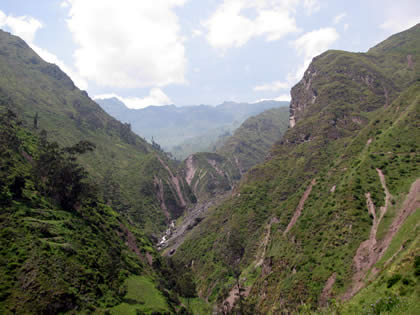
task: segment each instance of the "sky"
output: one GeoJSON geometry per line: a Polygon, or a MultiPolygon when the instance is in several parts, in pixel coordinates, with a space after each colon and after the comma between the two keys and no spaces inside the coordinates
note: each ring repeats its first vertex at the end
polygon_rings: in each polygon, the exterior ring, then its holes
{"type": "Polygon", "coordinates": [[[262,100],[290,100],[290,88],[299,81],[312,58],[329,49],[363,52],[393,34],[406,29],[420,22],[420,0],[363,0],[343,1],[311,0],[61,0],[0,0],[0,28],[24,39],[44,60],[56,64],[69,75],[80,89],[86,90],[92,98],[116,97],[132,108],[141,108],[151,105],[162,105],[173,104],[180,106],[205,104],[216,105],[226,101],[255,102],[262,100]]]}

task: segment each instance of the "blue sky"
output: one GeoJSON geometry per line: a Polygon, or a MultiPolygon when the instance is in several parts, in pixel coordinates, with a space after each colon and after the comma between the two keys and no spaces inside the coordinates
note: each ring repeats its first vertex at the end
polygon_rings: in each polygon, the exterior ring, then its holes
{"type": "Polygon", "coordinates": [[[393,1],[389,0],[341,1],[312,0],[87,0],[1,0],[0,5],[0,28],[22,37],[43,58],[58,65],[69,74],[79,88],[86,90],[93,97],[116,96],[134,109],[152,105],[174,104],[178,105],[219,104],[225,101],[252,102],[264,99],[288,100],[290,88],[298,81],[312,58],[328,49],[336,49],[363,52],[392,34],[403,30],[420,22],[420,2],[408,0],[393,1]]]}

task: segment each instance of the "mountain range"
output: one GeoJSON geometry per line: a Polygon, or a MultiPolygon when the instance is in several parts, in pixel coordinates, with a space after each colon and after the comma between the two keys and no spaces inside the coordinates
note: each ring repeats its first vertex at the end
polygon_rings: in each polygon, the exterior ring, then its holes
{"type": "Polygon", "coordinates": [[[269,109],[282,106],[287,106],[289,102],[263,101],[255,103],[244,103],[226,102],[217,106],[203,105],[178,107],[174,105],[160,106],[150,106],[143,109],[129,109],[121,101],[116,98],[109,99],[96,99],[96,102],[108,113],[119,120],[125,123],[130,123],[134,132],[148,140],[153,141],[160,145],[165,151],[169,152],[178,159],[182,160],[192,153],[214,151],[214,146],[228,136],[248,118],[269,109]]]}
{"type": "MultiPolygon", "coordinates": [[[[332,50],[313,58],[301,81],[291,89],[292,98],[289,108],[280,107],[252,114],[248,110],[253,105],[223,104],[225,114],[218,112],[206,122],[194,117],[210,133],[219,127],[211,122],[219,119],[223,128],[237,121],[238,128],[211,142],[211,152],[192,151],[182,162],[173,159],[155,142],[149,143],[138,135],[133,122],[121,122],[109,115],[56,66],[45,62],[21,39],[0,30],[0,269],[0,314],[50,314],[66,313],[131,314],[416,314],[420,308],[420,61],[420,28],[419,24],[410,29],[392,36],[363,54],[332,50]],[[239,109],[236,117],[230,107],[248,108],[246,116],[239,109]]],[[[145,108],[143,113],[161,110],[184,120],[189,115],[175,114],[179,107],[145,108]]],[[[199,105],[194,111],[210,109],[199,105]]],[[[115,110],[115,100],[107,100],[115,110]]],[[[169,117],[161,117],[170,126],[169,117]]]]}

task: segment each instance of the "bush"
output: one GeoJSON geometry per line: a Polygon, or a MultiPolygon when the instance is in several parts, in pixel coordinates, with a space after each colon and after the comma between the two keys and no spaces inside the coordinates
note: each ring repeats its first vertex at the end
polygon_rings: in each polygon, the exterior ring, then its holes
{"type": "Polygon", "coordinates": [[[394,275],[390,278],[388,279],[387,284],[387,288],[390,288],[399,281],[402,277],[400,274],[396,274],[394,275]]]}
{"type": "Polygon", "coordinates": [[[414,265],[415,271],[414,270],[415,276],[420,276],[420,256],[416,256],[414,261],[414,265]]]}

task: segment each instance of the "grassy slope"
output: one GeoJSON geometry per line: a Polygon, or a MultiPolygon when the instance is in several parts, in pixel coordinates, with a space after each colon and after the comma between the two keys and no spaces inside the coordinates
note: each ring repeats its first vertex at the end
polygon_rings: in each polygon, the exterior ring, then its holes
{"type": "MultiPolygon", "coordinates": [[[[257,280],[246,285],[254,284],[247,302],[263,313],[295,309],[303,302],[316,308],[323,286],[334,271],[338,275],[332,290],[332,296],[339,296],[349,288],[352,272],[352,259],[360,243],[368,238],[371,222],[366,207],[365,193],[370,192],[377,209],[384,203],[384,193],[375,168],[381,168],[385,174],[388,187],[393,195],[402,197],[420,174],[418,169],[419,115],[419,62],[411,69],[407,64],[407,53],[413,54],[415,59],[419,58],[412,46],[419,47],[419,25],[403,35],[410,38],[409,44],[396,51],[359,54],[335,51],[329,51],[316,58],[309,68],[317,73],[310,86],[317,94],[316,101],[302,112],[295,128],[289,130],[280,143],[273,148],[271,160],[251,170],[242,182],[238,194],[212,213],[177,251],[176,258],[186,263],[193,261],[200,293],[215,302],[227,294],[233,280],[234,264],[243,271],[242,275],[257,280]],[[311,179],[318,180],[305,204],[303,213],[287,235],[282,235],[311,179]],[[256,256],[262,251],[261,244],[266,232],[265,228],[271,217],[278,218],[271,226],[271,233],[261,274],[261,267],[254,268],[256,256]],[[329,192],[336,185],[335,193],[329,192]],[[373,144],[366,145],[370,138],[373,144]]],[[[299,83],[295,91],[303,90],[303,83],[299,83]]]]}
{"type": "MultiPolygon", "coordinates": [[[[160,155],[170,167],[175,168],[171,161],[155,150],[145,141],[131,132],[128,127],[108,115],[82,91],[78,90],[70,79],[54,65],[46,63],[42,60],[20,39],[4,32],[0,32],[0,70],[2,74],[0,78],[0,106],[9,105],[31,124],[34,116],[38,113],[39,130],[44,129],[48,132],[48,137],[64,146],[73,144],[82,139],[87,139],[96,144],[97,148],[94,153],[82,158],[82,162],[103,192],[103,198],[121,213],[128,214],[133,221],[140,224],[150,235],[165,228],[166,218],[160,208],[154,183],[154,176],[162,178],[164,184],[166,201],[174,215],[182,211],[182,206],[167,172],[155,156],[160,155]]],[[[187,185],[180,180],[185,200],[190,199],[187,185]]]]}
{"type": "MultiPolygon", "coordinates": [[[[151,281],[161,276],[147,262],[147,256],[154,260],[158,259],[158,255],[150,242],[140,230],[127,224],[124,218],[108,206],[101,203],[93,197],[82,200],[76,209],[65,211],[43,192],[37,189],[34,174],[36,162],[39,155],[39,138],[26,128],[11,120],[6,124],[2,122],[0,129],[1,161],[0,239],[0,314],[29,313],[55,314],[61,312],[100,311],[123,302],[125,290],[123,284],[127,277],[132,285],[139,285],[145,281],[151,281]],[[133,242],[138,249],[137,255],[127,244],[128,230],[131,234],[133,242]],[[14,187],[18,179],[24,180],[21,193],[14,187]],[[134,276],[143,274],[142,278],[134,276]]],[[[146,305],[153,311],[161,310],[160,304],[156,303],[146,305]]],[[[168,305],[165,298],[161,304],[168,305]]]]}
{"type": "Polygon", "coordinates": [[[137,312],[142,312],[142,314],[150,314],[153,312],[159,312],[164,313],[170,311],[166,300],[160,291],[158,291],[155,285],[151,280],[152,279],[142,276],[132,276],[126,280],[125,286],[127,287],[127,292],[123,299],[123,303],[109,310],[111,314],[132,314],[134,315],[139,313],[137,312]]]}
{"type": "Polygon", "coordinates": [[[289,111],[288,107],[281,107],[265,111],[260,114],[247,119],[234,133],[231,137],[230,136],[216,152],[228,158],[234,163],[236,158],[241,168],[241,172],[245,172],[257,164],[263,162],[272,145],[279,140],[287,129],[288,125],[289,111]]]}

